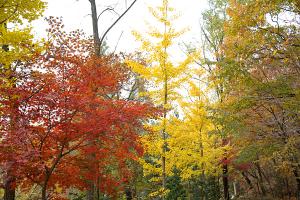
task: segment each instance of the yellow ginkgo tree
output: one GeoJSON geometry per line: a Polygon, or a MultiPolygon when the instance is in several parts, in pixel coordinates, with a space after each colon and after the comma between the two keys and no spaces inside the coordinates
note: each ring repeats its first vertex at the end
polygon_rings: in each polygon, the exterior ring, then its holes
{"type": "Polygon", "coordinates": [[[166,177],[172,173],[172,168],[174,167],[170,161],[170,151],[168,141],[172,135],[170,127],[172,122],[172,113],[174,113],[174,107],[177,105],[181,95],[179,91],[182,85],[186,82],[188,67],[192,60],[191,56],[186,56],[183,60],[175,63],[173,57],[175,50],[173,49],[175,40],[185,32],[185,29],[178,31],[174,28],[172,22],[178,18],[178,15],[174,13],[174,9],[169,6],[169,0],[162,0],[161,5],[155,8],[151,7],[149,9],[151,13],[158,22],[158,26],[150,26],[146,35],[136,32],[133,33],[137,40],[141,42],[141,46],[140,50],[145,53],[144,59],[146,64],[139,63],[134,61],[127,61],[128,65],[131,66],[132,70],[136,73],[148,83],[148,90],[140,94],[149,98],[158,106],[162,107],[163,111],[162,117],[151,125],[150,126],[153,132],[152,134],[144,135],[142,140],[147,158],[142,161],[145,175],[149,175],[153,178],[150,180],[161,183],[162,187],[160,191],[157,192],[157,194],[164,196],[166,191],[166,177]]]}
{"type": "MultiPolygon", "coordinates": [[[[186,185],[191,181],[197,180],[204,182],[209,179],[214,180],[222,174],[221,160],[226,152],[231,148],[227,145],[222,145],[222,138],[216,134],[212,134],[215,128],[209,116],[209,110],[207,107],[211,104],[210,99],[210,86],[202,83],[207,78],[205,72],[199,68],[190,71],[191,76],[187,84],[187,94],[179,102],[179,104],[183,114],[183,119],[174,118],[169,128],[171,135],[168,142],[170,160],[172,166],[179,170],[179,174],[181,178],[182,183],[186,185]]],[[[205,196],[205,192],[202,185],[197,185],[200,188],[201,196],[205,196]]],[[[188,199],[192,198],[188,187],[186,187],[188,199]]]]}

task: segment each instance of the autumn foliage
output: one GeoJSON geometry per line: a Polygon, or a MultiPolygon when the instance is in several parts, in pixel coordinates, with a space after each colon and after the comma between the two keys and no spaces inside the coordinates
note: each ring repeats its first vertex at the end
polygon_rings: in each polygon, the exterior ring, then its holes
{"type": "Polygon", "coordinates": [[[136,30],[132,33],[140,47],[138,51],[130,54],[110,52],[110,44],[104,38],[137,0],[132,0],[130,5],[106,31],[98,30],[97,20],[106,11],[118,12],[109,6],[97,15],[96,0],[90,0],[93,23],[93,37],[87,37],[82,30],[66,32],[61,18],[53,17],[46,18],[49,24],[46,38],[38,39],[34,36],[29,23],[41,16],[47,5],[43,0],[5,0],[0,3],[0,199],[7,200],[45,200],[156,199],[172,200],[179,199],[209,199],[214,200],[245,199],[300,200],[300,78],[300,21],[299,0],[207,0],[208,8],[202,12],[201,42],[181,41],[181,37],[190,27],[180,29],[177,20],[180,16],[172,6],[175,1],[160,0],[158,6],[148,8],[157,24],[149,25],[149,31],[136,30]]]}
{"type": "Polygon", "coordinates": [[[6,172],[6,177],[14,180],[10,187],[21,185],[25,188],[35,183],[42,187],[44,199],[58,188],[63,190],[73,187],[84,189],[88,187],[86,182],[101,179],[101,189],[109,193],[114,193],[125,182],[130,178],[130,172],[126,165],[127,160],[135,160],[144,153],[138,140],[138,132],[143,130],[142,121],[154,116],[156,112],[150,104],[114,98],[116,93],[120,92],[121,86],[128,78],[128,69],[122,64],[118,56],[111,56],[95,57],[89,54],[90,43],[81,32],[77,31],[67,33],[62,30],[62,22],[56,18],[50,18],[49,40],[43,53],[35,55],[31,62],[17,65],[15,70],[10,72],[8,77],[3,71],[1,82],[7,87],[1,87],[1,111],[1,144],[0,158],[1,165],[6,172]]]}

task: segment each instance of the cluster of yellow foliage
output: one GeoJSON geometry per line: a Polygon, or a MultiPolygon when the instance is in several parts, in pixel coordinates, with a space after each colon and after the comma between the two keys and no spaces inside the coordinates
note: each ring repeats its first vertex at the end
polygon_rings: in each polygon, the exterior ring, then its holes
{"type": "Polygon", "coordinates": [[[13,62],[18,61],[25,61],[32,57],[32,54],[39,48],[37,44],[33,40],[33,36],[31,33],[31,29],[29,26],[25,26],[26,23],[34,20],[41,16],[44,10],[45,6],[45,2],[38,0],[7,0],[0,4],[0,46],[2,47],[0,50],[1,57],[0,58],[0,63],[5,66],[10,67],[13,62]],[[9,51],[6,49],[9,45],[9,51]]]}
{"type": "Polygon", "coordinates": [[[130,60],[126,62],[132,69],[136,73],[142,78],[146,80],[150,86],[148,90],[140,95],[149,97],[157,106],[163,107],[164,111],[163,117],[154,123],[146,125],[152,130],[152,133],[142,136],[141,140],[145,149],[145,159],[141,160],[145,176],[151,177],[151,181],[162,183],[163,187],[151,194],[154,195],[164,195],[166,191],[164,187],[164,172],[166,176],[172,176],[174,169],[179,169],[182,180],[186,181],[196,177],[204,173],[211,175],[220,173],[219,165],[220,159],[223,155],[224,151],[227,147],[220,147],[220,139],[213,135],[208,134],[212,130],[212,126],[207,117],[206,109],[204,106],[204,94],[199,86],[191,78],[191,74],[195,72],[191,67],[194,60],[194,53],[189,54],[182,62],[174,63],[170,60],[175,40],[184,33],[186,29],[180,31],[176,31],[172,24],[173,20],[177,19],[179,15],[174,14],[174,9],[169,7],[169,0],[163,0],[161,6],[149,9],[152,14],[158,22],[160,27],[164,27],[163,30],[158,30],[152,27],[146,36],[136,32],[133,33],[137,40],[141,42],[141,51],[146,52],[144,58],[145,64],[130,60]],[[180,119],[175,113],[175,107],[179,109],[183,114],[184,118],[180,119]],[[189,95],[182,95],[183,87],[189,88],[189,95]]]}

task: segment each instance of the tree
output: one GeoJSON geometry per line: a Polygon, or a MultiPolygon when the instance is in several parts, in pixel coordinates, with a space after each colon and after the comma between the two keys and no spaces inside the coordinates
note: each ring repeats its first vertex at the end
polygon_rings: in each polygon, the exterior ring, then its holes
{"type": "MultiPolygon", "coordinates": [[[[120,15],[116,12],[114,8],[109,6],[103,10],[98,14],[96,2],[96,0],[89,0],[91,7],[91,12],[93,31],[93,35],[94,43],[93,41],[94,50],[94,54],[99,57],[103,56],[107,50],[108,46],[105,40],[107,35],[111,30],[125,15],[133,6],[137,1],[138,0],[133,0],[129,7],[127,7],[127,1],[125,2],[126,4],[126,9],[120,15]],[[117,18],[103,33],[103,35],[99,35],[99,29],[98,22],[101,15],[108,11],[112,11],[119,16],[117,18]]],[[[95,192],[94,188],[95,188],[99,188],[94,185],[97,183],[90,183],[90,188],[88,191],[89,200],[95,198],[95,192]]],[[[100,193],[101,192],[97,189],[96,189],[96,193],[100,193]]],[[[116,93],[119,94],[119,91],[116,93]]],[[[114,51],[113,54],[115,53],[114,51]]],[[[133,87],[132,90],[134,89],[133,87]]],[[[118,94],[117,97],[119,96],[118,94]]]]}
{"type": "MultiPolygon", "coordinates": [[[[34,54],[39,51],[39,46],[33,42],[33,37],[30,32],[30,28],[25,28],[21,29],[20,26],[25,20],[30,22],[40,17],[45,7],[45,3],[39,0],[29,1],[16,1],[8,0],[0,3],[0,46],[2,47],[0,50],[0,77],[1,87],[0,99],[11,100],[11,104],[4,105],[0,104],[0,109],[7,109],[13,112],[10,115],[3,117],[3,113],[0,112],[1,122],[8,116],[10,119],[10,129],[13,129],[18,120],[16,111],[12,111],[11,109],[16,109],[15,101],[18,101],[18,95],[12,96],[13,94],[9,93],[3,94],[2,91],[4,90],[8,91],[15,87],[17,78],[19,78],[18,71],[27,65],[23,63],[31,59],[34,54]],[[7,26],[8,24],[13,27],[8,29],[7,26]]],[[[6,200],[13,200],[15,197],[15,187],[16,183],[14,177],[9,174],[13,171],[10,168],[11,164],[6,163],[5,167],[1,169],[5,172],[4,187],[5,191],[4,198],[6,200]]],[[[1,138],[6,136],[8,132],[7,128],[1,138]]]]}
{"type": "Polygon", "coordinates": [[[157,194],[162,196],[164,198],[166,191],[166,176],[171,173],[173,167],[168,160],[168,138],[172,135],[168,131],[170,124],[170,117],[174,109],[175,103],[179,96],[177,90],[180,86],[184,82],[185,78],[184,74],[192,60],[189,56],[184,60],[176,64],[170,59],[170,52],[174,42],[185,30],[176,31],[171,22],[176,19],[178,15],[172,14],[174,9],[169,6],[169,0],[163,0],[161,5],[156,8],[149,8],[150,12],[157,20],[162,30],[160,30],[155,27],[151,27],[146,37],[137,32],[133,33],[137,40],[141,41],[141,50],[148,53],[145,56],[145,61],[146,65],[133,61],[128,61],[128,63],[139,76],[147,81],[150,87],[147,92],[140,94],[151,99],[157,106],[161,106],[163,110],[163,117],[150,126],[154,133],[153,134],[145,135],[142,139],[147,157],[149,156],[149,160],[147,159],[143,161],[145,175],[150,175],[154,176],[153,180],[161,182],[162,188],[157,194]]]}
{"type": "Polygon", "coordinates": [[[232,100],[228,106],[235,122],[243,129],[236,129],[236,137],[240,152],[238,160],[241,163],[251,163],[250,167],[245,173],[252,179],[248,178],[247,182],[251,187],[251,180],[258,185],[254,192],[262,196],[269,195],[273,198],[282,198],[296,196],[299,200],[299,167],[298,163],[299,155],[299,143],[297,130],[299,126],[298,114],[299,106],[297,106],[299,86],[298,82],[299,66],[299,21],[295,20],[299,15],[299,1],[230,1],[228,12],[229,18],[225,26],[225,41],[223,47],[228,63],[223,71],[228,81],[228,85],[231,89],[232,100]],[[276,188],[281,188],[278,192],[276,188]],[[286,16],[295,16],[290,18],[286,16]]]}
{"type": "MultiPolygon", "coordinates": [[[[182,99],[180,103],[183,114],[183,119],[173,118],[169,130],[171,134],[170,138],[168,142],[169,146],[170,161],[178,170],[183,183],[186,185],[191,185],[194,180],[200,180],[195,182],[195,187],[199,189],[199,194],[197,194],[200,199],[205,199],[207,191],[205,186],[214,179],[222,174],[222,168],[221,161],[226,153],[231,149],[229,145],[224,145],[220,136],[214,133],[215,127],[210,118],[209,109],[210,103],[208,98],[206,95],[210,89],[209,87],[205,89],[205,84],[203,84],[203,70],[196,69],[191,72],[192,75],[189,80],[187,98],[182,99]]],[[[189,199],[197,198],[193,194],[192,187],[189,186],[185,189],[187,190],[189,199]]],[[[219,191],[215,191],[216,194],[219,191]]]]}
{"type": "MultiPolygon", "coordinates": [[[[137,159],[142,153],[142,149],[138,140],[138,132],[143,130],[142,121],[153,115],[155,111],[151,105],[119,99],[114,101],[110,95],[119,90],[123,81],[127,78],[125,69],[116,56],[96,58],[85,53],[91,50],[90,40],[85,40],[81,32],[75,31],[68,34],[62,30],[63,24],[59,19],[50,18],[50,39],[44,54],[37,57],[27,70],[21,71],[27,76],[21,76],[16,83],[14,88],[3,92],[9,93],[13,96],[17,94],[19,99],[15,102],[15,109],[10,111],[7,106],[3,106],[1,126],[2,130],[5,134],[1,143],[1,164],[12,163],[11,169],[15,178],[23,186],[37,184],[41,186],[42,195],[41,199],[46,200],[52,192],[55,198],[63,198],[65,191],[72,186],[82,190],[88,188],[84,180],[102,180],[100,187],[105,192],[114,194],[117,187],[121,189],[123,184],[130,176],[130,172],[126,166],[128,160],[137,159]],[[6,116],[10,116],[11,112],[17,112],[18,122],[14,125],[13,129],[9,129],[9,121],[6,116]],[[86,171],[86,158],[91,154],[95,155],[95,159],[87,165],[95,167],[93,171],[86,171]]],[[[9,105],[12,103],[2,98],[1,105],[9,105]]]]}
{"type": "Polygon", "coordinates": [[[202,73],[197,73],[193,76],[197,76],[197,80],[202,86],[194,87],[201,91],[204,87],[209,94],[206,101],[202,102],[205,111],[205,115],[208,119],[205,124],[209,123],[212,127],[209,133],[217,135],[215,136],[221,139],[224,147],[223,158],[219,157],[222,164],[222,171],[223,193],[224,199],[230,199],[229,188],[229,169],[230,159],[232,151],[229,151],[230,138],[233,132],[231,126],[231,124],[226,121],[230,114],[224,109],[224,105],[226,105],[230,98],[227,93],[230,89],[226,83],[227,81],[226,76],[222,73],[224,73],[223,69],[226,65],[226,58],[225,53],[226,49],[222,49],[222,44],[223,46],[225,36],[224,25],[228,17],[226,10],[228,6],[228,0],[211,0],[209,3],[209,9],[205,10],[202,15],[203,23],[201,28],[202,32],[202,39],[201,47],[189,47],[201,52],[200,57],[194,60],[198,65],[202,73]]]}

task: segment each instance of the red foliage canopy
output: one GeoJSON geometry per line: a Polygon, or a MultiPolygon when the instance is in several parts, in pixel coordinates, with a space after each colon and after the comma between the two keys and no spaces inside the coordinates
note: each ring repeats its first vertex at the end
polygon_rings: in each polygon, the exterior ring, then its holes
{"type": "MultiPolygon", "coordinates": [[[[135,159],[143,153],[142,148],[138,141],[139,132],[143,130],[142,121],[150,117],[154,117],[157,112],[152,106],[146,103],[115,98],[116,94],[120,91],[121,85],[128,80],[128,69],[122,65],[119,58],[115,55],[99,57],[89,56],[90,46],[89,40],[83,38],[83,34],[79,31],[75,31],[68,34],[61,29],[62,25],[61,21],[55,18],[50,18],[49,41],[44,54],[36,57],[32,62],[21,66],[11,74],[15,85],[0,89],[0,129],[1,133],[0,154],[1,165],[6,171],[6,175],[15,178],[17,183],[26,186],[36,183],[43,187],[44,197],[46,193],[46,189],[53,190],[57,184],[64,189],[74,186],[82,189],[87,187],[88,180],[94,181],[101,180],[100,188],[107,192],[111,192],[130,177],[130,172],[125,163],[130,159],[135,159]]],[[[4,81],[6,75],[2,74],[4,81]]]]}

